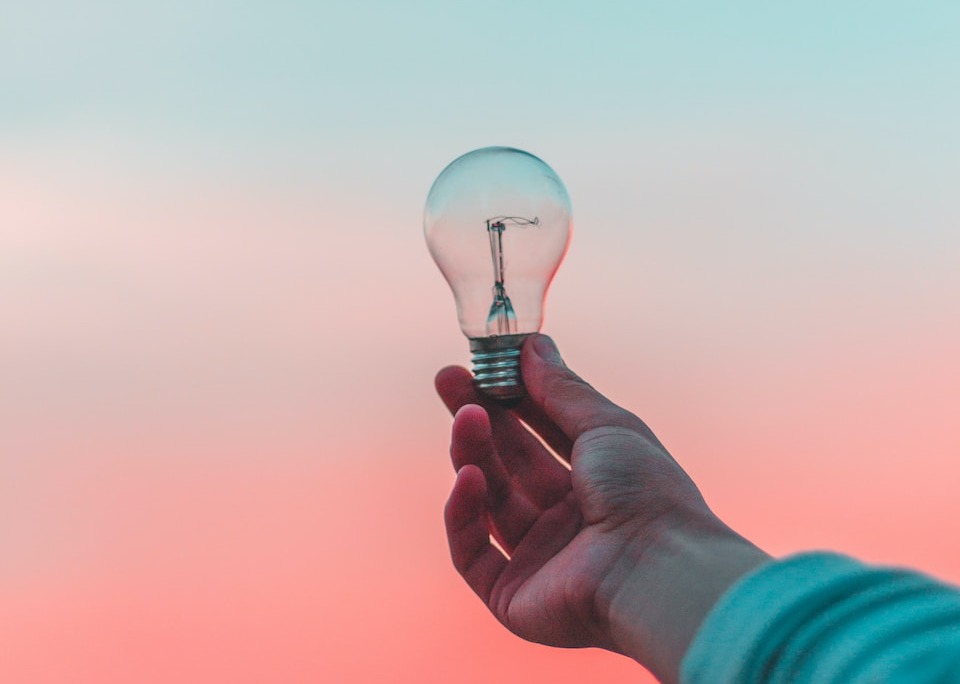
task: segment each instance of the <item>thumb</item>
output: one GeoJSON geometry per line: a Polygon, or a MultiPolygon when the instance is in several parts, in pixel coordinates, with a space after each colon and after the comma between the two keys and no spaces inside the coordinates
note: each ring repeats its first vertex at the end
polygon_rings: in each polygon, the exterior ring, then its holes
{"type": "Polygon", "coordinates": [[[537,334],[527,339],[522,350],[521,367],[524,382],[531,400],[572,440],[576,440],[580,435],[595,428],[608,426],[621,427],[648,433],[649,431],[639,418],[619,407],[589,385],[565,365],[553,340],[548,336],[537,334]]]}

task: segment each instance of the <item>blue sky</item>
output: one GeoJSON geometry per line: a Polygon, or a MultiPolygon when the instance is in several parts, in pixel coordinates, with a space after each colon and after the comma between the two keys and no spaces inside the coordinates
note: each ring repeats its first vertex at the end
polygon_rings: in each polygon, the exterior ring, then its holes
{"type": "Polygon", "coordinates": [[[325,133],[362,146],[361,134],[381,142],[401,136],[533,135],[544,130],[576,137],[608,127],[663,125],[670,122],[795,116],[861,118],[867,128],[891,116],[940,129],[958,113],[960,9],[953,3],[806,3],[658,3],[442,2],[146,3],[11,2],[0,14],[0,77],[3,127],[26,133],[61,126],[108,126],[177,138],[186,134],[231,135],[261,143],[280,133],[310,141],[325,133]]]}

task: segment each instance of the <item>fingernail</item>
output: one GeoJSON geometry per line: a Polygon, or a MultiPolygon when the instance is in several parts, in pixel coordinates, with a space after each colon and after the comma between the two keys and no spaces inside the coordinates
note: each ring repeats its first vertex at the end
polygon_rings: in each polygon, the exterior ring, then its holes
{"type": "Polygon", "coordinates": [[[537,335],[533,341],[533,348],[537,355],[546,362],[563,365],[563,361],[555,344],[550,337],[543,335],[537,335]]]}

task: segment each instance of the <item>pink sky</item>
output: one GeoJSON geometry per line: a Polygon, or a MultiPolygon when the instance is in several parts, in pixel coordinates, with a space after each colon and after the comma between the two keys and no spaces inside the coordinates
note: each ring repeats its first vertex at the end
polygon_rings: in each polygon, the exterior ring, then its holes
{"type": "MultiPolygon", "coordinates": [[[[5,230],[7,310],[3,338],[3,551],[0,671],[15,681],[451,681],[576,681],[584,675],[638,676],[627,660],[598,652],[560,652],[516,641],[490,619],[448,564],[440,513],[452,476],[446,460],[448,420],[431,391],[432,373],[442,364],[468,360],[448,292],[422,245],[416,212],[403,215],[404,230],[384,228],[383,210],[268,183],[257,186],[227,177],[207,186],[108,170],[91,180],[65,163],[43,174],[7,161],[2,176],[16,230],[5,230]]],[[[955,414],[958,398],[956,275],[942,254],[885,252],[883,244],[782,249],[769,240],[754,244],[731,222],[724,241],[709,234],[691,251],[684,235],[708,219],[699,209],[679,211],[680,235],[662,233],[630,258],[609,246],[619,233],[593,218],[589,200],[548,305],[547,324],[574,368],[650,422],[726,520],[773,553],[829,547],[873,560],[913,565],[954,581],[960,580],[960,554],[944,542],[958,513],[955,414]],[[736,266],[708,258],[730,241],[744,243],[736,266]]]]}

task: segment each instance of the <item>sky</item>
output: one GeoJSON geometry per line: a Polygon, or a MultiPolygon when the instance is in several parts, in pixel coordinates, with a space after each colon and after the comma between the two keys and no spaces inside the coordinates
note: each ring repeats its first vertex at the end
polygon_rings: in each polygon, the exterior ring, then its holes
{"type": "Polygon", "coordinates": [[[636,663],[600,651],[559,651],[519,641],[496,624],[449,565],[440,512],[453,478],[447,457],[450,420],[431,390],[436,369],[470,360],[451,296],[423,243],[421,210],[432,180],[457,155],[488,144],[520,147],[544,159],[565,180],[576,223],[570,250],[548,297],[545,323],[572,369],[650,424],[722,518],[773,555],[828,548],[875,562],[905,565],[960,583],[960,552],[952,542],[959,514],[956,415],[960,402],[960,129],[960,7],[949,2],[903,3],[507,2],[75,2],[39,0],[0,7],[0,644],[0,679],[29,682],[508,682],[649,681],[636,663]]]}

